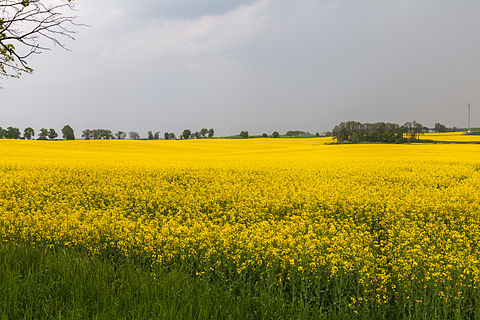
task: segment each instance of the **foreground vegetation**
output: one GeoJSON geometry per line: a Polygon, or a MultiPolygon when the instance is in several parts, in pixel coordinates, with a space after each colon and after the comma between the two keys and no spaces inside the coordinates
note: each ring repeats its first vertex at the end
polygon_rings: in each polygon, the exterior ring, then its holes
{"type": "MultiPolygon", "coordinates": [[[[220,318],[282,318],[346,318],[470,319],[480,317],[480,255],[477,245],[480,241],[480,166],[478,145],[326,145],[332,138],[262,139],[178,141],[69,141],[53,143],[41,141],[0,141],[0,236],[6,244],[2,249],[9,261],[22,261],[22,257],[36,256],[34,264],[10,267],[5,261],[2,268],[11,270],[13,279],[4,288],[7,313],[17,304],[13,288],[35,292],[52,287],[55,275],[41,270],[53,270],[49,264],[58,261],[60,273],[65,272],[63,289],[73,284],[72,297],[65,300],[48,300],[44,308],[65,310],[65,315],[75,317],[69,310],[96,310],[102,315],[101,300],[94,294],[126,291],[124,300],[104,303],[117,306],[114,316],[136,318],[127,309],[149,315],[185,307],[194,310],[203,305],[220,318]],[[183,296],[164,300],[171,305],[158,308],[150,302],[161,298],[140,300],[128,293],[142,284],[160,292],[171,277],[187,288],[188,305],[182,302],[183,296]],[[138,275],[138,282],[125,280],[126,287],[117,288],[109,273],[122,278],[121,268],[138,275]],[[32,273],[49,275],[28,283],[21,289],[23,278],[14,275],[21,272],[32,273]],[[82,280],[82,271],[75,268],[83,264],[92,266],[83,273],[93,277],[93,281],[82,280]],[[86,282],[85,293],[75,291],[81,282],[86,282]],[[193,298],[204,293],[208,292],[209,298],[193,298]],[[47,248],[47,256],[40,255],[47,248]]],[[[186,312],[184,317],[210,317],[186,312]]]]}
{"type": "MultiPolygon", "coordinates": [[[[18,246],[0,243],[0,319],[197,319],[304,319],[313,315],[299,301],[289,300],[264,288],[249,287],[239,282],[234,289],[216,281],[209,281],[191,276],[180,270],[165,271],[159,270],[153,274],[151,269],[128,259],[113,261],[92,257],[73,249],[64,248],[46,249],[22,245],[18,246]]],[[[319,318],[326,317],[317,309],[315,317],[319,318]]]]}

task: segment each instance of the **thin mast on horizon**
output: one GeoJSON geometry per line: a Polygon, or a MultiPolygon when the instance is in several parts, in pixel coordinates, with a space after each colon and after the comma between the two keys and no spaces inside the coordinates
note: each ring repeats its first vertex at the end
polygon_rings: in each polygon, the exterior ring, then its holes
{"type": "Polygon", "coordinates": [[[466,106],[468,113],[468,132],[472,131],[471,130],[470,119],[471,119],[470,115],[471,111],[471,103],[467,103],[469,104],[466,106]]]}

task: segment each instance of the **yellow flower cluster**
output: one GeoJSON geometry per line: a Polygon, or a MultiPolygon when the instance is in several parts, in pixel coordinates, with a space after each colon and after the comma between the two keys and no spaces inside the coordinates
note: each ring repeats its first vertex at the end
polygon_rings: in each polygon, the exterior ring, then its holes
{"type": "Polygon", "coordinates": [[[197,275],[211,274],[220,277],[255,277],[259,280],[270,278],[280,283],[295,279],[305,283],[344,276],[355,280],[361,291],[351,298],[354,304],[370,299],[386,304],[392,296],[401,294],[413,286],[422,290],[436,286],[444,299],[461,299],[461,292],[480,285],[480,145],[326,145],[332,138],[307,139],[271,139],[168,141],[0,141],[0,238],[6,241],[81,248],[93,254],[110,253],[141,256],[159,267],[190,266],[197,275]]]}

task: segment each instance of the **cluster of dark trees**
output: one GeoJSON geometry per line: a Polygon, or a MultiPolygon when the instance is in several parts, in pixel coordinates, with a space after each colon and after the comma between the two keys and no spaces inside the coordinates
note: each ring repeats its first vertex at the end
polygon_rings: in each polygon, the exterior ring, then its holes
{"type": "MultiPolygon", "coordinates": [[[[137,140],[141,138],[139,133],[131,131],[127,133],[123,131],[117,131],[116,133],[112,133],[112,131],[107,129],[86,129],[82,131],[82,137],[86,140],[99,140],[122,139],[126,139],[128,135],[128,137],[133,140],[137,140]]],[[[159,132],[155,133],[155,135],[149,130],[148,135],[150,140],[150,133],[153,139],[154,135],[158,140],[159,132]]]]}
{"type": "Polygon", "coordinates": [[[159,140],[160,138],[160,132],[157,132],[153,133],[153,131],[148,131],[147,135],[147,139],[150,140],[159,140]]]}
{"type": "MultiPolygon", "coordinates": [[[[119,131],[113,134],[111,130],[101,129],[87,129],[82,131],[82,137],[86,140],[109,139],[125,139],[128,137],[129,139],[136,140],[141,139],[140,133],[132,131],[130,132],[119,131]]],[[[185,129],[179,137],[181,139],[189,139],[210,138],[214,138],[214,129],[208,129],[204,128],[197,132],[193,132],[189,129],[185,129]]],[[[159,132],[148,131],[147,136],[147,140],[159,140],[162,134],[159,132]]],[[[163,136],[164,140],[174,140],[178,138],[174,133],[170,132],[165,132],[163,136]]]]}
{"type": "MultiPolygon", "coordinates": [[[[28,140],[35,139],[35,133],[34,128],[28,127],[23,130],[23,136],[19,128],[9,126],[5,129],[0,127],[0,139],[23,139],[28,140]]],[[[53,140],[57,138],[58,134],[55,129],[51,128],[50,129],[40,128],[38,135],[37,140],[53,140]]],[[[74,130],[68,124],[61,129],[63,139],[68,140],[75,140],[74,130]]]]}
{"type": "Polygon", "coordinates": [[[434,128],[432,129],[433,131],[438,133],[447,132],[456,132],[461,130],[456,127],[449,128],[444,125],[440,123],[435,123],[434,128]]]}
{"type": "Polygon", "coordinates": [[[175,140],[176,138],[175,132],[174,134],[173,132],[171,133],[165,132],[164,135],[164,139],[167,140],[175,140]]]}
{"type": "MultiPolygon", "coordinates": [[[[309,137],[314,136],[308,132],[296,130],[295,131],[291,130],[293,131],[287,131],[285,135],[285,136],[290,137],[296,137],[307,136],[309,137]]],[[[247,138],[258,137],[260,136],[250,136],[248,132],[249,131],[241,131],[241,132],[238,136],[241,138],[247,138]]],[[[274,131],[270,136],[274,138],[278,138],[280,137],[280,133],[278,131],[274,131]]],[[[263,133],[260,137],[265,138],[269,137],[268,133],[263,133]]],[[[318,132],[314,135],[317,137],[320,137],[320,134],[318,132]]]]}
{"type": "Polygon", "coordinates": [[[290,137],[295,137],[309,135],[311,134],[308,132],[297,130],[289,130],[291,131],[287,131],[286,135],[290,137]]]}
{"type": "Polygon", "coordinates": [[[111,139],[115,139],[116,137],[119,139],[125,139],[126,135],[127,134],[121,131],[118,132],[114,135],[111,130],[103,129],[86,129],[82,131],[82,135],[80,136],[86,140],[111,139]]]}
{"type": "MultiPolygon", "coordinates": [[[[140,133],[132,131],[130,132],[119,131],[115,133],[107,129],[86,129],[82,131],[81,137],[86,140],[98,140],[102,139],[106,140],[113,139],[128,139],[136,140],[141,139],[140,133]]],[[[35,133],[34,128],[28,127],[23,130],[23,136],[20,129],[15,127],[9,127],[4,129],[0,126],[0,139],[24,139],[28,140],[35,139],[35,133]]],[[[197,132],[193,132],[186,128],[179,137],[181,139],[190,139],[213,138],[215,133],[213,128],[209,129],[204,128],[197,132]]],[[[43,128],[39,130],[37,140],[54,140],[58,137],[58,133],[53,128],[49,129],[43,128]]],[[[70,125],[65,125],[61,131],[64,140],[75,140],[75,136],[74,131],[70,125]]],[[[147,131],[147,140],[160,140],[160,132],[147,131]]],[[[163,136],[164,140],[171,140],[178,139],[174,133],[165,132],[163,136]]]]}
{"type": "MultiPolygon", "coordinates": [[[[246,131],[241,131],[241,133],[239,135],[240,138],[251,138],[254,136],[250,136],[248,132],[248,131],[244,130],[246,131]]],[[[280,136],[279,132],[276,131],[272,133],[271,137],[275,138],[279,138],[280,136]]],[[[270,136],[266,133],[264,133],[260,136],[264,138],[266,138],[270,136]]]]}
{"type": "MultiPolygon", "coordinates": [[[[136,140],[141,139],[140,134],[137,132],[132,131],[130,132],[119,131],[113,134],[111,130],[99,129],[89,130],[91,129],[87,129],[82,131],[82,136],[85,140],[108,139],[126,139],[128,135],[128,139],[136,140]]],[[[214,129],[208,129],[204,128],[197,132],[193,132],[189,129],[185,129],[179,137],[181,139],[191,139],[210,138],[214,138],[214,129]]],[[[159,132],[148,131],[147,136],[147,140],[159,140],[162,134],[159,132]]],[[[174,140],[178,138],[174,133],[170,132],[165,132],[163,136],[164,140],[174,140]]]]}
{"type": "Polygon", "coordinates": [[[332,131],[338,142],[349,142],[353,143],[364,142],[374,142],[397,143],[418,141],[420,133],[430,132],[430,129],[415,121],[404,123],[406,124],[401,125],[394,123],[376,122],[378,123],[362,123],[355,121],[350,121],[346,122],[343,122],[336,126],[332,131]]]}
{"type": "Polygon", "coordinates": [[[185,129],[180,136],[180,139],[194,139],[209,138],[213,138],[215,133],[214,134],[214,129],[210,128],[211,129],[202,128],[200,131],[194,132],[188,129],[185,129]]]}

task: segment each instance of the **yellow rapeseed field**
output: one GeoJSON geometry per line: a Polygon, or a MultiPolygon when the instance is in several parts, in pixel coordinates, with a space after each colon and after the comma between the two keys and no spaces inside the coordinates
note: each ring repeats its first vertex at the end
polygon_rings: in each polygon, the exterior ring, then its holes
{"type": "Polygon", "coordinates": [[[480,142],[480,135],[469,135],[463,132],[448,132],[444,133],[431,133],[421,134],[420,139],[432,140],[434,141],[457,142],[480,142]]]}
{"type": "Polygon", "coordinates": [[[270,139],[171,141],[22,141],[0,140],[0,236],[5,241],[47,246],[73,246],[92,254],[137,256],[157,267],[187,266],[196,275],[224,278],[241,277],[280,284],[291,281],[306,286],[310,283],[349,279],[356,285],[350,298],[352,309],[367,301],[383,304],[400,295],[408,300],[433,287],[437,296],[448,302],[463,299],[463,292],[480,287],[480,145],[404,144],[326,145],[332,138],[270,139]]]}

